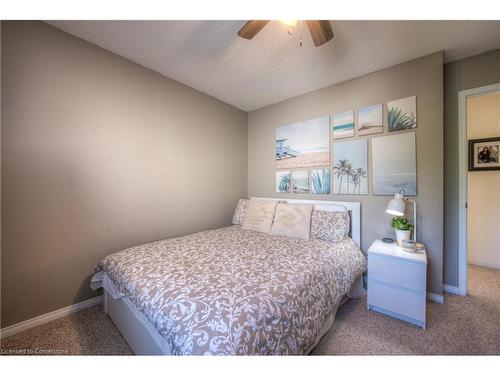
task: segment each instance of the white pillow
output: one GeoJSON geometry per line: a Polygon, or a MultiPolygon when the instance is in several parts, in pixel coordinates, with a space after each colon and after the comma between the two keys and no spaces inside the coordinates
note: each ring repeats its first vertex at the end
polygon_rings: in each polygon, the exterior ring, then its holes
{"type": "Polygon", "coordinates": [[[252,199],[248,201],[248,204],[241,228],[247,230],[251,230],[265,233],[269,233],[271,229],[272,224],[275,213],[276,207],[277,202],[273,201],[261,201],[252,199]]]}
{"type": "Polygon", "coordinates": [[[313,211],[313,205],[301,204],[287,204],[279,203],[276,209],[274,221],[271,231],[271,234],[276,235],[280,235],[304,239],[310,239],[310,228],[312,209],[313,211]]]}

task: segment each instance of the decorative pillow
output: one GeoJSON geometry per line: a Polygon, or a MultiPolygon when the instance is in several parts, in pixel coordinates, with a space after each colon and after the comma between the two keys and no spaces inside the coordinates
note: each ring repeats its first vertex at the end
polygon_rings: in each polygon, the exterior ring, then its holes
{"type": "Polygon", "coordinates": [[[324,240],[334,242],[339,242],[349,235],[349,215],[347,211],[330,211],[314,210],[312,214],[311,225],[311,238],[324,240]]]}
{"type": "Polygon", "coordinates": [[[270,232],[274,217],[277,203],[274,201],[269,201],[249,200],[245,216],[242,223],[242,229],[268,233],[270,232]]]}
{"type": "Polygon", "coordinates": [[[233,216],[232,223],[235,225],[241,225],[245,216],[248,204],[248,199],[240,199],[238,202],[236,209],[233,216]]]}
{"type": "Polygon", "coordinates": [[[271,231],[271,234],[276,235],[280,235],[305,239],[309,239],[310,237],[311,214],[313,210],[313,205],[299,204],[287,204],[279,203],[276,209],[274,221],[271,231]]]}

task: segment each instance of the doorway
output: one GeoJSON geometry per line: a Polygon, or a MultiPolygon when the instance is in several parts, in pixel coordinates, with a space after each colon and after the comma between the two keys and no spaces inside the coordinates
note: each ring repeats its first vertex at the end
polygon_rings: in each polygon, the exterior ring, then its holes
{"type": "MultiPolygon", "coordinates": [[[[459,92],[459,280],[458,291],[462,296],[467,294],[468,273],[469,263],[478,266],[500,269],[500,244],[497,239],[500,226],[500,170],[487,170],[469,171],[469,156],[468,144],[470,140],[498,137],[500,133],[500,84],[496,84],[459,92]]],[[[498,157],[498,150],[493,146],[491,150],[491,160],[498,157]]]]}

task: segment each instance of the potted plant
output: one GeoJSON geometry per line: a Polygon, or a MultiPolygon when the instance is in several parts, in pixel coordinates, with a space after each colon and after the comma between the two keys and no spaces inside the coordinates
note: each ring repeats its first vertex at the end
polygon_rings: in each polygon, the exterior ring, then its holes
{"type": "Polygon", "coordinates": [[[395,230],[396,238],[397,241],[408,240],[410,239],[412,229],[414,228],[413,224],[406,219],[401,217],[394,217],[392,220],[391,225],[394,229],[395,230]]]}

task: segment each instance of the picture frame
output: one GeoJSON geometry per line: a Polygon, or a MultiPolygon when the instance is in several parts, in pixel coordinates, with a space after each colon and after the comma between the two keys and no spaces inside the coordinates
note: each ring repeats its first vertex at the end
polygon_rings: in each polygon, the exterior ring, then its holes
{"type": "Polygon", "coordinates": [[[292,192],[295,194],[306,194],[310,193],[309,178],[309,170],[296,170],[292,171],[292,192]]]}
{"type": "Polygon", "coordinates": [[[357,134],[361,136],[379,133],[383,133],[383,104],[376,104],[362,107],[358,109],[357,134]]]}
{"type": "Polygon", "coordinates": [[[289,171],[284,171],[278,170],[280,171],[276,171],[276,187],[275,192],[278,193],[291,193],[291,172],[289,171]]]}
{"type": "Polygon", "coordinates": [[[469,171],[485,171],[500,170],[500,137],[494,137],[490,138],[474,139],[468,141],[468,147],[469,171]]]}
{"type": "Polygon", "coordinates": [[[332,132],[334,140],[346,138],[354,137],[355,133],[355,123],[354,110],[350,110],[342,112],[332,114],[332,132]]]}
{"type": "Polygon", "coordinates": [[[298,168],[321,167],[328,166],[330,157],[329,120],[329,115],[319,117],[277,127],[275,131],[275,157],[276,169],[289,169],[298,168]]]}
{"type": "Polygon", "coordinates": [[[371,138],[372,160],[372,187],[373,195],[393,195],[402,191],[405,196],[418,196],[418,191],[416,153],[416,132],[404,132],[371,138]]]}
{"type": "Polygon", "coordinates": [[[387,103],[387,113],[388,131],[391,132],[396,131],[413,129],[417,128],[417,96],[412,96],[408,97],[394,100],[387,103]]]}
{"type": "Polygon", "coordinates": [[[355,139],[341,142],[335,142],[333,148],[332,172],[333,176],[333,194],[340,195],[367,195],[369,191],[368,182],[368,139],[355,139]]]}
{"type": "Polygon", "coordinates": [[[331,190],[331,174],[329,168],[324,168],[320,169],[311,169],[310,174],[311,185],[310,190],[312,194],[330,194],[331,190]]]}

